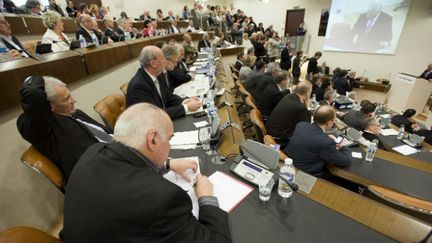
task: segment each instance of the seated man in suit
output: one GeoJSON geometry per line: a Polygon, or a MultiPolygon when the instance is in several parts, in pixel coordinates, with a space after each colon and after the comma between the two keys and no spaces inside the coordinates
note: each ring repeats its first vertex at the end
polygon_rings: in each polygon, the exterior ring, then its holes
{"type": "Polygon", "coordinates": [[[272,82],[274,82],[274,79],[279,72],[281,71],[279,63],[275,62],[271,63],[267,65],[267,70],[260,78],[258,82],[257,86],[255,90],[252,94],[252,95],[258,104],[259,103],[262,93],[267,85],[272,82]]]}
{"type": "Polygon", "coordinates": [[[333,91],[335,90],[329,90],[324,93],[324,99],[323,99],[319,101],[319,105],[333,105],[335,92],[333,91]]]}
{"type": "Polygon", "coordinates": [[[249,74],[246,81],[245,87],[248,92],[253,95],[254,94],[259,82],[260,82],[261,78],[264,74],[266,67],[266,63],[262,60],[260,60],[255,63],[255,68],[249,74]]]}
{"type": "Polygon", "coordinates": [[[172,93],[173,92],[175,88],[179,86],[192,80],[193,79],[192,75],[188,74],[188,70],[186,65],[183,61],[184,56],[185,54],[184,49],[182,45],[178,43],[177,42],[174,46],[176,47],[179,53],[177,64],[175,66],[173,70],[169,70],[168,73],[169,85],[169,89],[172,93]]]}
{"type": "Polygon", "coordinates": [[[326,162],[339,166],[348,166],[351,161],[351,152],[350,150],[335,143],[332,138],[325,134],[325,131],[329,131],[334,125],[336,117],[336,113],[333,107],[326,105],[319,107],[316,111],[313,118],[314,122],[312,124],[308,122],[302,122],[298,123],[290,142],[284,152],[292,159],[295,167],[307,173],[318,176],[322,175],[323,169],[326,162]]]}
{"type": "Polygon", "coordinates": [[[385,148],[383,144],[380,140],[378,136],[380,132],[381,128],[381,126],[379,122],[376,118],[372,117],[367,119],[366,120],[367,128],[364,130],[362,136],[366,139],[371,142],[376,139],[378,140],[378,148],[381,149],[385,150],[385,148]]]}
{"type": "Polygon", "coordinates": [[[312,87],[311,83],[308,81],[303,81],[298,84],[294,91],[294,93],[284,96],[278,104],[274,109],[266,123],[267,130],[269,134],[282,140],[288,141],[294,131],[297,124],[302,121],[306,122],[310,122],[310,114],[307,107],[309,106],[312,87]]]}
{"type": "Polygon", "coordinates": [[[432,81],[432,64],[430,64],[426,67],[428,68],[419,76],[422,78],[427,80],[432,81]]]}
{"type": "Polygon", "coordinates": [[[96,35],[96,34],[93,30],[94,26],[93,25],[93,21],[89,14],[81,14],[78,19],[79,19],[80,27],[77,29],[76,34],[76,39],[79,40],[79,36],[82,35],[86,41],[87,45],[89,43],[93,43],[93,40],[92,35],[96,35]]]}
{"type": "Polygon", "coordinates": [[[113,31],[115,32],[122,38],[119,40],[125,40],[127,34],[127,23],[125,19],[119,18],[117,21],[117,28],[113,31]]]}
{"type": "Polygon", "coordinates": [[[192,63],[196,61],[198,55],[198,51],[197,48],[193,45],[191,36],[190,35],[186,33],[185,35],[184,33],[183,40],[184,40],[183,45],[185,52],[185,63],[188,65],[194,64],[192,63]]]}
{"type": "Polygon", "coordinates": [[[171,70],[175,65],[178,58],[178,52],[176,48],[169,45],[164,45],[165,53],[169,52],[173,53],[168,61],[166,59],[162,50],[155,46],[148,46],[144,47],[140,54],[139,58],[141,66],[129,83],[126,98],[126,106],[128,107],[134,104],[144,102],[150,103],[165,110],[172,119],[184,116],[186,113],[198,110],[201,106],[201,102],[195,98],[187,99],[184,100],[178,96],[169,91],[165,79],[162,79],[161,75],[166,69],[171,70]]]}
{"type": "Polygon", "coordinates": [[[346,70],[342,70],[335,75],[334,74],[333,81],[333,87],[339,95],[343,95],[345,96],[347,92],[351,92],[353,88],[353,87],[349,81],[347,79],[348,73],[346,70]]]}
{"type": "Polygon", "coordinates": [[[201,39],[198,43],[198,50],[201,51],[202,51],[203,48],[211,48],[211,45],[210,38],[207,32],[206,31],[203,35],[202,41],[201,39]]]}
{"type": "Polygon", "coordinates": [[[170,148],[169,141],[173,134],[173,123],[164,111],[148,103],[141,103],[128,108],[120,117],[116,124],[114,131],[114,142],[107,144],[98,144],[90,147],[80,159],[70,178],[64,206],[64,242],[185,242],[189,243],[210,242],[214,243],[231,242],[228,220],[228,214],[219,207],[217,198],[213,196],[213,186],[208,178],[199,174],[196,177],[195,193],[198,199],[199,211],[199,220],[192,213],[192,203],[187,193],[183,189],[164,178],[163,174],[171,170],[182,176],[186,180],[191,181],[190,177],[186,174],[187,170],[196,171],[197,165],[195,161],[182,159],[174,160],[167,160],[170,148]]]}
{"type": "Polygon", "coordinates": [[[276,106],[285,95],[290,93],[288,86],[289,73],[285,71],[281,71],[275,78],[274,82],[270,82],[266,87],[264,91],[261,96],[258,106],[263,116],[268,117],[276,106]]]}
{"type": "Polygon", "coordinates": [[[344,123],[345,123],[349,126],[361,131],[365,130],[367,127],[366,119],[370,117],[372,117],[374,110],[375,112],[376,105],[370,102],[371,101],[363,100],[361,106],[360,111],[352,110],[347,113],[343,118],[344,123]]]}
{"type": "Polygon", "coordinates": [[[19,40],[14,36],[12,35],[11,26],[1,13],[0,15],[0,44],[3,43],[6,48],[5,53],[12,58],[19,57],[29,57],[28,53],[27,52],[23,47],[19,40]]]}
{"type": "Polygon", "coordinates": [[[243,52],[239,52],[238,54],[237,52],[237,59],[235,64],[234,65],[234,66],[237,71],[241,71],[240,70],[243,65],[244,59],[244,54],[243,52]]]}
{"type": "Polygon", "coordinates": [[[89,146],[100,141],[105,142],[111,141],[112,137],[108,134],[113,132],[104,126],[98,123],[82,111],[75,108],[75,101],[66,85],[61,81],[52,77],[42,77],[34,76],[26,79],[20,92],[21,98],[21,103],[24,113],[20,115],[17,121],[17,127],[22,137],[30,143],[38,150],[55,163],[63,174],[66,181],[79,158],[89,146]]]}
{"type": "Polygon", "coordinates": [[[318,88],[317,87],[313,93],[316,95],[316,99],[318,102],[324,99],[324,95],[326,92],[327,91],[333,90],[332,87],[330,79],[327,77],[325,76],[321,78],[323,79],[322,80],[321,84],[318,88]]]}
{"type": "Polygon", "coordinates": [[[174,19],[172,19],[170,20],[171,24],[168,30],[170,34],[180,33],[180,31],[177,26],[177,21],[174,19]]]}
{"type": "Polygon", "coordinates": [[[103,20],[104,25],[105,27],[106,28],[104,33],[105,35],[106,36],[110,38],[115,42],[121,41],[120,40],[121,36],[116,32],[114,30],[114,23],[112,18],[108,16],[105,16],[103,20]]]}

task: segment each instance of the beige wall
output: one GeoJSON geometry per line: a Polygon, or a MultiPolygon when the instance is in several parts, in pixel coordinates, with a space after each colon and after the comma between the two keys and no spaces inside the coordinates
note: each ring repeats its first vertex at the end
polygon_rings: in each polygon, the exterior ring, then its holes
{"type": "MultiPolygon", "coordinates": [[[[431,46],[432,40],[432,17],[431,8],[432,2],[429,0],[414,0],[413,2],[402,32],[395,55],[388,55],[366,54],[333,52],[325,51],[320,61],[326,61],[332,69],[338,66],[355,70],[362,76],[366,70],[366,76],[373,80],[379,77],[387,78],[391,75],[393,79],[398,72],[403,72],[418,75],[426,68],[427,64],[432,62],[432,50],[431,46]]],[[[263,22],[265,26],[273,24],[276,31],[284,33],[286,10],[291,9],[295,6],[306,9],[305,14],[305,24],[309,34],[311,34],[311,39],[309,53],[310,57],[315,51],[322,51],[324,41],[324,37],[317,37],[321,9],[330,7],[331,0],[269,0],[268,4],[259,3],[259,0],[233,0],[235,6],[245,11],[246,14],[254,17],[256,23],[263,22]]]]}

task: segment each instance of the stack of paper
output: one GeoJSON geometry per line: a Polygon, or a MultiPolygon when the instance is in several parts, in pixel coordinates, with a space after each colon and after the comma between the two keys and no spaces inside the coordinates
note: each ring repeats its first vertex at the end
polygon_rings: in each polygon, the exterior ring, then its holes
{"type": "Polygon", "coordinates": [[[392,149],[404,155],[410,155],[416,153],[417,153],[417,149],[411,147],[407,145],[400,145],[402,146],[395,147],[392,149]]]}
{"type": "Polygon", "coordinates": [[[209,90],[209,88],[210,90],[208,77],[204,77],[203,79],[191,81],[181,85],[176,88],[173,93],[183,98],[188,97],[194,97],[206,94],[209,90]]]}
{"type": "Polygon", "coordinates": [[[397,135],[398,135],[398,131],[395,130],[390,128],[391,129],[381,129],[380,133],[384,136],[397,135]]]}
{"type": "Polygon", "coordinates": [[[193,130],[195,131],[176,132],[174,134],[170,141],[171,146],[188,145],[195,145],[199,143],[198,132],[198,130],[193,130]]]}

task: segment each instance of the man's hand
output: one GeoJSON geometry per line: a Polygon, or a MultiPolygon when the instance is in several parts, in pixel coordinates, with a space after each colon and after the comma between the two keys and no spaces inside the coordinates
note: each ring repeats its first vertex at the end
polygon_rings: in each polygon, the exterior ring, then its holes
{"type": "Polygon", "coordinates": [[[170,161],[170,169],[184,178],[186,181],[191,182],[191,178],[187,175],[186,171],[189,169],[192,169],[195,173],[198,167],[198,166],[196,161],[187,159],[175,159],[170,161]]]}
{"type": "Polygon", "coordinates": [[[9,53],[10,57],[14,58],[22,56],[20,55],[22,54],[18,51],[14,49],[12,50],[10,50],[9,53]]]}
{"type": "Polygon", "coordinates": [[[185,101],[185,103],[187,106],[189,111],[193,111],[191,112],[198,110],[200,108],[202,104],[200,100],[196,97],[192,98],[191,98],[185,101]]]}
{"type": "Polygon", "coordinates": [[[195,195],[196,193],[197,198],[199,198],[205,196],[213,196],[213,185],[207,177],[200,174],[198,174],[196,178],[195,195]]]}

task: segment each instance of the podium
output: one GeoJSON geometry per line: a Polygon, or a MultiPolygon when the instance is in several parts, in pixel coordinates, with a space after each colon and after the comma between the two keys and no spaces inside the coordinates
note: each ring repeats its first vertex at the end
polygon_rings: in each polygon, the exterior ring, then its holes
{"type": "Polygon", "coordinates": [[[387,106],[391,109],[395,111],[402,112],[410,108],[415,109],[418,113],[422,112],[429,98],[432,91],[432,83],[425,79],[417,77],[413,75],[403,73],[399,73],[396,78],[392,83],[390,91],[388,95],[387,106]]]}

